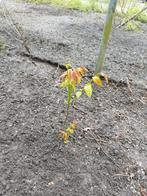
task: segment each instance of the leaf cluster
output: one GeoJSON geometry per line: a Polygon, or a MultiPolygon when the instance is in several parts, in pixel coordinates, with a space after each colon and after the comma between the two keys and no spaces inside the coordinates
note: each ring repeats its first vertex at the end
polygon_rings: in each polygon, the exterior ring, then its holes
{"type": "MultiPolygon", "coordinates": [[[[64,72],[60,77],[60,82],[61,80],[60,87],[67,90],[67,97],[66,101],[67,107],[67,112],[66,119],[67,119],[69,111],[69,109],[72,103],[74,102],[74,104],[76,103],[76,99],[79,99],[82,95],[84,92],[88,97],[92,97],[94,84],[95,86],[101,87],[103,86],[101,78],[102,76],[105,80],[107,84],[108,82],[108,76],[102,73],[94,75],[87,83],[86,78],[86,74],[88,71],[88,69],[83,66],[81,67],[73,68],[72,69],[71,64],[66,64],[67,71],[64,72]]],[[[74,124],[73,122],[69,127],[62,131],[62,139],[65,141],[67,141],[70,136],[70,135],[74,133],[75,128],[73,128],[74,124]]],[[[66,125],[66,121],[65,119],[65,123],[66,125]]]]}
{"type": "Polygon", "coordinates": [[[59,136],[62,140],[63,138],[64,143],[67,143],[69,138],[73,133],[74,135],[74,133],[77,128],[77,123],[78,122],[74,121],[71,123],[70,124],[65,130],[61,130],[59,133],[59,136]]]}

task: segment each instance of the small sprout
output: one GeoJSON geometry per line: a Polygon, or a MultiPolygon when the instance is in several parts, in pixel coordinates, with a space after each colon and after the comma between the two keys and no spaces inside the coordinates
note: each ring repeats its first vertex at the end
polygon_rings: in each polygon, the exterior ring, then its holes
{"type": "Polygon", "coordinates": [[[69,125],[70,126],[65,129],[66,130],[61,130],[59,133],[59,138],[63,140],[65,142],[63,143],[67,143],[69,138],[73,133],[74,135],[74,133],[77,128],[77,123],[78,122],[74,121],[69,125]]]}
{"type": "Polygon", "coordinates": [[[98,75],[96,75],[92,77],[92,80],[97,86],[102,87],[102,81],[98,75]]]}
{"type": "Polygon", "coordinates": [[[108,82],[108,76],[102,73],[95,75],[85,84],[82,83],[85,75],[88,71],[85,67],[72,68],[70,64],[66,64],[65,66],[67,69],[60,77],[60,82],[61,80],[60,86],[61,88],[65,88],[67,91],[67,100],[66,98],[67,110],[66,115],[64,123],[64,128],[59,134],[60,138],[66,143],[69,141],[69,137],[73,134],[77,128],[77,122],[75,121],[73,121],[67,128],[66,123],[68,118],[70,106],[73,105],[75,106],[76,102],[76,99],[80,98],[82,96],[83,92],[84,91],[88,97],[91,97],[93,92],[93,88],[92,84],[94,83],[95,84],[99,87],[102,87],[102,82],[101,78],[102,76],[105,80],[107,84],[108,82]]]}
{"type": "Polygon", "coordinates": [[[92,96],[92,90],[93,92],[92,84],[90,82],[88,83],[84,86],[84,90],[87,96],[90,97],[92,96]]]}

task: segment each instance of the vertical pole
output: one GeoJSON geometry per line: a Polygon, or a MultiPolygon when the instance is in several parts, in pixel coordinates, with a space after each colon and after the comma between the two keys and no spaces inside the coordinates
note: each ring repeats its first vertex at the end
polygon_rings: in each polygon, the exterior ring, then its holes
{"type": "Polygon", "coordinates": [[[100,44],[99,53],[98,59],[96,64],[95,73],[96,74],[100,72],[101,72],[102,68],[103,68],[105,56],[106,50],[108,43],[110,35],[112,28],[113,18],[114,16],[117,3],[117,0],[110,0],[109,5],[108,11],[105,24],[104,27],[102,39],[100,44]]]}

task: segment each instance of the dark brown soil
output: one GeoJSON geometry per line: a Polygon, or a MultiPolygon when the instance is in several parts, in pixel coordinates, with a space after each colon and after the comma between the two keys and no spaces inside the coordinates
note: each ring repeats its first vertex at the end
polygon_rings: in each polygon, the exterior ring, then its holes
{"type": "MultiPolygon", "coordinates": [[[[82,13],[75,11],[63,10],[52,7],[34,5],[22,3],[18,3],[8,0],[6,5],[16,22],[21,24],[29,42],[31,53],[35,58],[34,62],[24,55],[25,50],[18,38],[13,24],[4,8],[4,4],[0,1],[0,35],[5,41],[5,50],[0,51],[0,196],[140,196],[146,196],[147,182],[147,136],[145,124],[146,120],[146,80],[147,28],[146,24],[142,25],[143,32],[128,32],[121,30],[113,31],[112,38],[107,53],[105,70],[110,77],[110,84],[100,89],[96,89],[93,96],[90,100],[84,95],[77,105],[76,117],[78,121],[78,129],[71,139],[69,143],[65,145],[58,137],[58,132],[62,128],[65,117],[66,107],[64,103],[65,93],[59,88],[58,81],[58,77],[63,72],[62,68],[57,70],[57,66],[61,65],[70,60],[74,66],[86,65],[92,70],[97,58],[99,42],[101,38],[104,16],[93,13],[82,13]]],[[[73,119],[73,108],[70,113],[69,122],[73,119]]]]}

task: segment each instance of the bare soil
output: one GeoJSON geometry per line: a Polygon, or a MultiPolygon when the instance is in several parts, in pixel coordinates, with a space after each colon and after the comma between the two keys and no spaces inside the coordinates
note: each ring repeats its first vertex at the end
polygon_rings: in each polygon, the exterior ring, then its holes
{"type": "MultiPolygon", "coordinates": [[[[93,13],[82,13],[78,11],[60,9],[52,6],[42,5],[34,5],[23,2],[16,3],[14,0],[0,1],[0,36],[5,42],[5,49],[0,51],[0,196],[147,196],[147,146],[146,117],[146,106],[147,96],[146,92],[147,58],[147,25],[143,23],[141,32],[130,32],[114,29],[112,35],[108,50],[107,51],[105,71],[110,76],[110,84],[100,89],[95,89],[94,95],[90,100],[84,95],[77,105],[76,117],[78,121],[78,129],[71,139],[69,143],[65,145],[58,137],[58,132],[62,128],[65,117],[66,109],[64,102],[66,94],[59,88],[58,81],[59,75],[63,72],[62,65],[66,62],[72,62],[73,66],[86,65],[92,72],[97,58],[99,43],[101,39],[104,20],[104,15],[93,13]],[[31,57],[27,53],[10,18],[6,8],[9,11],[15,22],[20,24],[27,38],[31,52],[31,57]],[[62,68],[57,69],[58,66],[62,68]]],[[[73,108],[70,113],[69,122],[73,119],[73,108]]]]}

